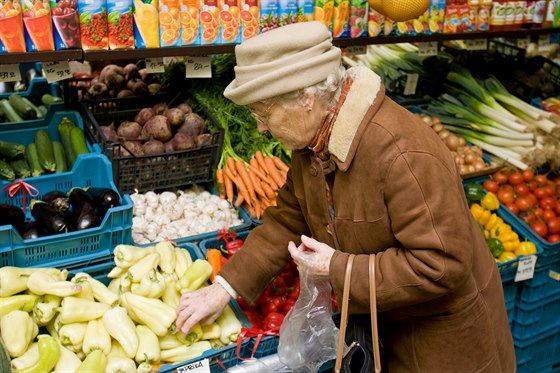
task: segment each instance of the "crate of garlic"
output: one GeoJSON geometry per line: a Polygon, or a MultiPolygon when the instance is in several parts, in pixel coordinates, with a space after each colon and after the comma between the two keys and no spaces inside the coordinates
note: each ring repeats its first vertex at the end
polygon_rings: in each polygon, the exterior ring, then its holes
{"type": "Polygon", "coordinates": [[[208,238],[216,236],[218,230],[225,228],[237,231],[251,227],[251,218],[246,211],[235,209],[230,203],[200,186],[193,186],[192,188],[181,190],[156,193],[152,191],[141,193],[136,192],[130,195],[134,203],[133,212],[132,237],[135,244],[145,245],[167,239],[174,240],[178,242],[195,242],[208,238]]]}

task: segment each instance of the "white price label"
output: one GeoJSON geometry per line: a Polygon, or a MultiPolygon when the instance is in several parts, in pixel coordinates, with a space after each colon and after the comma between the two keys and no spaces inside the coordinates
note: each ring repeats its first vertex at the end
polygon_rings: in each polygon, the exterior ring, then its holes
{"type": "Polygon", "coordinates": [[[188,57],[186,63],[186,78],[212,78],[211,62],[210,57],[188,57]]]}
{"type": "Polygon", "coordinates": [[[550,47],[551,43],[550,42],[550,35],[540,35],[538,38],[538,51],[547,51],[550,47]]]}
{"type": "Polygon", "coordinates": [[[181,367],[177,367],[177,373],[210,373],[209,359],[204,359],[181,367]]]}
{"type": "Polygon", "coordinates": [[[434,41],[430,41],[432,42],[423,42],[418,44],[418,52],[419,56],[434,56],[438,54],[438,43],[434,41]]]}
{"type": "Polygon", "coordinates": [[[518,48],[525,49],[527,48],[530,42],[530,38],[528,37],[524,37],[526,38],[518,38],[516,41],[516,45],[518,48]]]}
{"type": "Polygon", "coordinates": [[[346,49],[348,55],[350,56],[363,55],[367,53],[367,47],[364,45],[357,45],[355,46],[348,46],[346,49]]]}
{"type": "Polygon", "coordinates": [[[43,62],[43,74],[46,78],[49,83],[60,81],[66,79],[73,77],[71,71],[68,61],[56,61],[52,62],[43,62]]]}
{"type": "Polygon", "coordinates": [[[488,48],[488,44],[487,39],[471,39],[469,40],[465,40],[465,44],[467,48],[467,50],[475,51],[482,50],[487,50],[488,48]]]}
{"type": "Polygon", "coordinates": [[[406,74],[407,78],[403,94],[406,96],[407,95],[414,95],[416,92],[416,90],[419,78],[419,74],[413,73],[411,74],[406,74]]]}
{"type": "Polygon", "coordinates": [[[21,75],[18,64],[0,64],[0,82],[12,82],[21,80],[21,75]]]}
{"type": "Polygon", "coordinates": [[[537,261],[537,255],[531,255],[520,258],[517,270],[514,281],[516,282],[521,281],[528,280],[533,278],[535,266],[537,261]]]}
{"type": "Polygon", "coordinates": [[[147,73],[164,73],[165,69],[164,60],[163,58],[146,58],[145,61],[147,73]]]}
{"type": "Polygon", "coordinates": [[[71,73],[74,74],[85,74],[89,75],[92,73],[91,68],[91,67],[87,61],[83,63],[76,61],[70,61],[69,64],[71,73]]]}

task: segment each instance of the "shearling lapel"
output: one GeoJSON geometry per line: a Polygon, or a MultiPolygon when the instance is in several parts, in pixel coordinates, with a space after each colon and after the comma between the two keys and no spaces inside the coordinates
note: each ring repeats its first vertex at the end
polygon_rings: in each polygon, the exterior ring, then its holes
{"type": "Polygon", "coordinates": [[[353,81],[350,91],[336,118],[329,141],[328,148],[330,154],[334,155],[338,168],[342,171],[346,171],[349,167],[354,155],[359,142],[360,136],[371,119],[378,109],[385,96],[385,91],[379,76],[369,69],[360,66],[348,69],[348,74],[352,77],[353,81]]]}

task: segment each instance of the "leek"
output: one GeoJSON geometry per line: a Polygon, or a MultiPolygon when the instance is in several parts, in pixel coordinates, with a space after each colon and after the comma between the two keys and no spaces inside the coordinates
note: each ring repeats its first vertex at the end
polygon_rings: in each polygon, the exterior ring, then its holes
{"type": "Polygon", "coordinates": [[[439,115],[439,118],[442,123],[450,125],[457,126],[492,135],[500,136],[506,138],[514,140],[531,140],[535,137],[530,133],[524,133],[514,132],[509,130],[505,130],[487,125],[475,123],[459,118],[442,115],[439,115]]]}
{"type": "Polygon", "coordinates": [[[472,144],[480,146],[481,148],[489,153],[501,158],[515,166],[523,170],[528,168],[528,165],[523,162],[514,156],[514,153],[502,148],[488,144],[484,142],[474,138],[468,139],[472,144]]]}
{"type": "Polygon", "coordinates": [[[524,120],[530,124],[542,130],[547,133],[551,133],[557,126],[555,123],[545,118],[535,119],[531,116],[530,112],[525,110],[518,107],[513,104],[506,104],[506,107],[514,114],[520,118],[524,120]]]}
{"type": "Polygon", "coordinates": [[[533,142],[529,140],[520,140],[508,139],[483,133],[476,132],[470,129],[465,128],[446,124],[443,125],[451,131],[458,133],[462,135],[478,139],[486,142],[493,145],[508,147],[511,146],[534,146],[533,142]]]}

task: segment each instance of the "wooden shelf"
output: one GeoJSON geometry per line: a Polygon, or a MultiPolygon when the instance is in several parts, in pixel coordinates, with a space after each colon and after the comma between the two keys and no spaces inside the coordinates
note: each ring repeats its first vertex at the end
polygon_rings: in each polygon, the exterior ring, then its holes
{"type": "Polygon", "coordinates": [[[60,61],[83,60],[83,51],[80,49],[69,49],[67,50],[35,52],[15,53],[6,53],[0,54],[0,64],[11,64],[31,62],[39,62],[60,61]]]}

